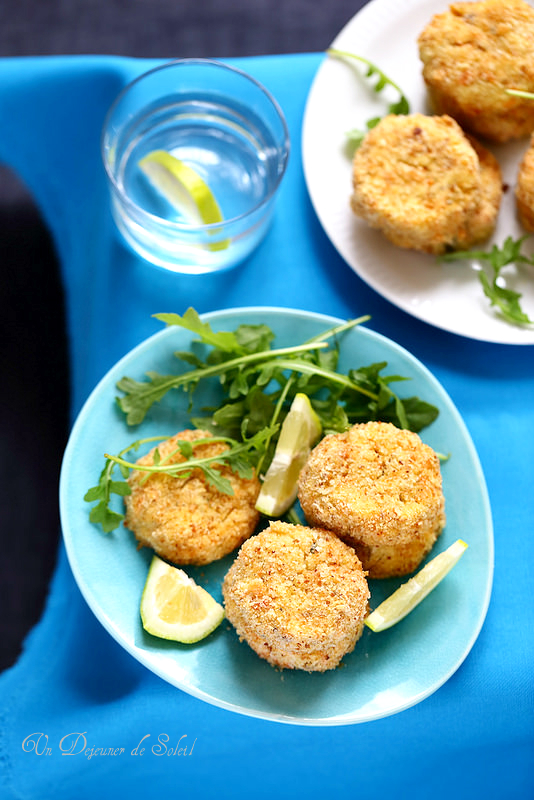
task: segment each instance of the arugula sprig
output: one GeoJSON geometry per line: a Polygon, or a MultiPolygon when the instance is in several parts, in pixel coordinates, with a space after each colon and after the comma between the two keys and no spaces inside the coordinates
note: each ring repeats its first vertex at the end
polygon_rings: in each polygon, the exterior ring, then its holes
{"type": "MultiPolygon", "coordinates": [[[[201,379],[220,376],[222,385],[229,385],[229,397],[235,397],[250,389],[247,380],[252,371],[259,372],[259,385],[266,385],[274,376],[274,369],[298,364],[297,359],[285,359],[281,357],[302,353],[305,349],[316,349],[317,345],[307,347],[287,348],[268,351],[268,355],[264,353],[252,353],[214,364],[199,364],[196,369],[177,375],[164,375],[151,371],[146,373],[148,381],[141,381],[125,376],[117,384],[117,388],[125,394],[118,400],[119,407],[126,415],[127,423],[131,426],[140,424],[153,404],[160,401],[171,389],[181,388],[192,393],[201,379]],[[276,365],[272,363],[264,364],[260,363],[279,357],[276,365]],[[255,370],[245,369],[249,365],[254,365],[255,370]],[[231,374],[232,380],[228,380],[231,374]]],[[[177,352],[176,356],[184,356],[177,352]]]]}
{"type": "Polygon", "coordinates": [[[517,325],[530,325],[534,323],[524,311],[521,306],[521,293],[504,287],[500,283],[502,269],[506,266],[513,264],[534,264],[534,256],[528,257],[522,251],[523,244],[530,236],[526,235],[516,240],[508,236],[501,247],[494,244],[489,251],[476,250],[468,251],[457,251],[440,256],[439,260],[447,262],[472,259],[489,264],[491,271],[490,276],[483,268],[477,273],[485,295],[489,300],[491,306],[495,306],[504,320],[517,325]]]}
{"type": "Polygon", "coordinates": [[[232,485],[228,478],[221,473],[221,466],[225,465],[242,478],[249,479],[254,475],[254,463],[264,451],[266,442],[277,432],[279,426],[266,427],[253,436],[240,442],[221,436],[195,439],[194,441],[184,440],[177,440],[175,449],[162,460],[158,447],[154,449],[153,463],[141,465],[126,458],[126,454],[137,450],[143,445],[168,438],[163,436],[151,437],[138,440],[120,451],[117,455],[105,454],[106,461],[97,485],[89,489],[84,496],[85,501],[98,503],[91,510],[89,518],[91,522],[101,525],[103,532],[108,533],[117,528],[124,518],[124,514],[111,508],[112,494],[124,497],[132,493],[127,480],[132,470],[144,473],[144,480],[153,474],[160,474],[187,479],[195,469],[201,470],[206,482],[224,494],[233,495],[232,485]],[[210,456],[195,456],[195,451],[200,445],[217,443],[222,442],[228,445],[227,449],[218,454],[210,456]],[[119,468],[123,480],[116,480],[114,476],[115,467],[119,468]],[[177,453],[184,458],[179,461],[172,460],[177,453]]]}
{"type": "MultiPolygon", "coordinates": [[[[322,370],[324,380],[346,383],[350,381],[321,365],[320,359],[310,362],[305,355],[328,347],[327,339],[335,336],[347,329],[368,320],[367,316],[349,322],[298,346],[270,349],[270,343],[274,337],[268,326],[241,326],[234,332],[214,332],[209,324],[201,321],[196,311],[190,307],[182,318],[177,314],[156,314],[156,318],[168,324],[185,328],[199,334],[201,342],[213,347],[205,361],[190,351],[179,351],[174,354],[179,359],[193,365],[194,369],[179,374],[164,375],[154,372],[147,372],[147,380],[141,381],[125,376],[117,384],[117,388],[125,394],[117,400],[119,407],[126,415],[128,425],[136,425],[142,422],[151,406],[162,399],[170,390],[180,388],[188,391],[191,396],[200,381],[209,378],[217,377],[225,393],[233,400],[246,395],[256,387],[265,387],[273,380],[285,385],[284,371],[317,374],[322,370]]],[[[355,385],[354,389],[368,395],[368,390],[355,385]]]]}
{"type": "MultiPolygon", "coordinates": [[[[113,474],[115,465],[108,457],[99,477],[98,483],[89,489],[84,496],[85,502],[98,503],[90,510],[90,521],[101,526],[104,532],[108,533],[118,527],[124,516],[121,512],[114,511],[111,507],[112,494],[124,497],[132,493],[126,480],[129,474],[129,469],[120,468],[123,480],[115,480],[113,474]]],[[[120,452],[118,456],[122,456],[130,451],[134,451],[147,442],[159,441],[162,437],[158,436],[139,440],[130,444],[120,452]]]]}
{"type": "Polygon", "coordinates": [[[355,421],[383,418],[393,421],[400,426],[419,430],[435,418],[436,409],[415,398],[401,400],[392,390],[390,384],[403,378],[382,375],[386,362],[352,370],[344,375],[337,371],[339,355],[338,339],[344,332],[370,319],[366,316],[333,327],[298,346],[273,349],[269,346],[275,336],[267,326],[239,326],[230,336],[224,331],[221,343],[209,324],[201,321],[195,309],[189,309],[182,318],[176,314],[157,314],[157,318],[169,325],[183,327],[198,334],[202,344],[212,346],[203,360],[198,353],[180,351],[174,354],[179,359],[193,365],[193,369],[176,375],[163,376],[152,372],[147,373],[147,380],[139,381],[125,376],[116,384],[125,395],[117,400],[129,426],[141,423],[151,406],[172,389],[185,388],[192,394],[200,382],[209,378],[217,378],[222,390],[222,400],[216,407],[204,409],[208,414],[191,418],[194,424],[215,434],[228,436],[236,440],[253,435],[271,424],[273,419],[283,422],[285,411],[275,410],[283,393],[286,411],[297,392],[304,392],[311,398],[325,430],[344,430],[355,421]],[[291,379],[291,389],[286,387],[291,379]]]}
{"type": "MultiPolygon", "coordinates": [[[[301,392],[307,394],[320,418],[325,433],[343,431],[356,422],[378,419],[394,422],[398,426],[418,431],[431,423],[439,413],[435,407],[415,397],[402,399],[391,389],[391,384],[407,379],[400,376],[387,376],[383,374],[387,361],[349,370],[345,375],[338,372],[339,352],[338,337],[355,326],[368,320],[367,316],[329,328],[303,344],[311,346],[331,340],[331,347],[316,350],[312,349],[296,353],[293,357],[281,356],[273,349],[274,359],[249,368],[236,381],[235,376],[220,376],[226,388],[227,400],[215,408],[204,410],[212,412],[207,416],[196,416],[192,420],[197,427],[224,434],[237,439],[243,435],[251,435],[274,421],[282,423],[296,393],[301,392]]],[[[219,361],[220,355],[212,351],[206,362],[219,361]]],[[[172,324],[182,324],[181,318],[175,318],[172,324]]],[[[239,339],[241,334],[239,327],[236,332],[239,339]]]]}
{"type": "MultiPolygon", "coordinates": [[[[338,58],[343,58],[355,60],[366,65],[366,70],[365,77],[370,78],[376,77],[377,79],[373,87],[373,91],[378,94],[388,86],[394,89],[398,93],[398,98],[387,106],[387,113],[392,114],[405,115],[410,113],[410,104],[402,89],[375,64],[364,57],[345,51],[331,48],[326,51],[328,55],[338,58]]],[[[358,129],[354,129],[348,132],[347,136],[350,142],[355,148],[359,147],[367,132],[376,126],[382,118],[382,116],[372,118],[366,122],[366,126],[364,130],[358,129]]]]}

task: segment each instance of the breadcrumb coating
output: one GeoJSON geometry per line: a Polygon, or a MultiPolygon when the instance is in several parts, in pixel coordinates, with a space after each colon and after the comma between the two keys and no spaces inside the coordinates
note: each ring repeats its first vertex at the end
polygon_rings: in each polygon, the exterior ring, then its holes
{"type": "Polygon", "coordinates": [[[499,168],[489,153],[480,146],[476,149],[466,137],[458,124],[449,116],[433,117],[421,114],[388,115],[368,132],[353,158],[353,190],[351,205],[353,212],[381,231],[396,246],[438,255],[449,249],[458,249],[479,241],[491,233],[498,211],[502,189],[500,180],[494,181],[499,168]],[[482,168],[478,153],[484,158],[482,168]]]}
{"type": "Polygon", "coordinates": [[[369,422],[353,426],[346,433],[328,435],[313,449],[299,479],[299,499],[308,523],[329,529],[354,548],[371,579],[404,575],[414,571],[431,549],[445,524],[445,506],[438,455],[413,432],[399,429],[389,423],[369,422]]]}
{"type": "Polygon", "coordinates": [[[435,111],[439,114],[448,114],[456,119],[462,127],[493,142],[503,142],[529,135],[534,131],[534,103],[526,99],[508,95],[505,90],[511,88],[534,92],[534,9],[523,0],[484,0],[480,2],[453,3],[446,12],[435,15],[418,38],[419,53],[423,66],[423,76],[435,111]]]}
{"type": "MultiPolygon", "coordinates": [[[[231,483],[234,495],[226,495],[209,485],[200,469],[194,469],[188,477],[174,477],[163,474],[152,474],[147,479],[147,473],[133,470],[129,478],[131,494],[125,497],[126,512],[125,524],[135,535],[140,544],[150,547],[161,557],[175,564],[207,564],[226,555],[235,549],[254,532],[260,516],[254,507],[261,486],[256,476],[251,479],[241,478],[226,465],[220,464],[219,470],[231,483]]],[[[193,442],[200,438],[210,438],[210,433],[200,430],[184,430],[157,446],[162,461],[168,458],[168,463],[177,463],[185,460],[178,449],[177,440],[193,442]]],[[[198,444],[194,449],[195,458],[221,454],[228,447],[224,442],[198,444]]],[[[154,449],[137,461],[139,465],[154,464],[154,449]]]]}
{"type": "Polygon", "coordinates": [[[223,591],[226,615],[238,634],[258,655],[276,667],[321,672],[335,668],[346,654],[352,651],[363,630],[363,621],[368,612],[369,587],[361,563],[354,551],[329,531],[275,521],[270,526],[244,543],[224,580],[223,591]]]}
{"type": "Polygon", "coordinates": [[[519,167],[515,192],[516,204],[519,221],[528,232],[534,232],[534,135],[533,135],[519,167]]]}

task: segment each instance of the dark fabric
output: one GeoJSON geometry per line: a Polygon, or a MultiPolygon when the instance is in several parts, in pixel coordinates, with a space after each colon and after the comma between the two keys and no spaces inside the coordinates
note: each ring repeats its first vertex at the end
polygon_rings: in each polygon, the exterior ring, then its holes
{"type": "Polygon", "coordinates": [[[50,237],[28,193],[7,170],[0,170],[1,192],[0,201],[0,372],[2,383],[2,398],[0,404],[0,481],[3,496],[2,507],[0,577],[0,669],[15,661],[24,634],[39,618],[54,564],[59,534],[59,517],[57,501],[58,477],[62,451],[67,435],[69,391],[63,296],[55,256],[50,237]]]}
{"type": "MultiPolygon", "coordinates": [[[[0,364],[2,379],[2,399],[0,405],[0,477],[3,495],[1,535],[0,590],[0,670],[15,662],[24,636],[40,616],[55,559],[58,537],[57,483],[60,463],[68,429],[69,380],[62,291],[57,261],[50,238],[31,197],[14,176],[0,166],[0,364]]],[[[323,50],[364,3],[360,0],[336,0],[326,3],[309,0],[129,0],[20,0],[0,3],[0,57],[36,55],[93,53],[165,58],[186,57],[223,57],[323,50]]]]}
{"type": "Polygon", "coordinates": [[[313,0],[156,0],[19,0],[0,4],[0,54],[5,55],[31,55],[96,53],[128,55],[141,57],[228,56],[297,52],[312,52],[324,49],[340,29],[364,3],[360,0],[336,0],[326,3],[313,0]]]}

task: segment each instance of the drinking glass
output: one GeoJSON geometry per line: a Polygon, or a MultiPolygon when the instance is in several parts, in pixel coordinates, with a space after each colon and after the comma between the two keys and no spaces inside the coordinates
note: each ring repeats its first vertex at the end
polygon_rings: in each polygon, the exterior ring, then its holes
{"type": "Polygon", "coordinates": [[[153,264],[180,273],[204,273],[228,268],[244,260],[266,234],[272,215],[276,197],[287,166],[290,146],[286,120],[277,102],[264,86],[241,70],[219,61],[204,59],[182,59],[161,65],[138,77],[120,93],[107,114],[102,135],[102,156],[109,181],[113,216],[124,238],[134,251],[153,264]],[[214,197],[223,217],[215,222],[204,222],[185,207],[170,201],[147,177],[139,162],[152,151],[163,151],[193,170],[214,197]]]}

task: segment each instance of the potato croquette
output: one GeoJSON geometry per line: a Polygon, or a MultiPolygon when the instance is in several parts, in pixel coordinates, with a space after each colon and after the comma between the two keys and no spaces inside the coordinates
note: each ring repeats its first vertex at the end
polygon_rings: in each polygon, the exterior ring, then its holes
{"type": "Polygon", "coordinates": [[[355,425],[344,433],[327,435],[312,451],[299,479],[299,499],[308,523],[329,529],[354,548],[371,579],[405,575],[415,570],[433,546],[445,523],[444,501],[439,459],[436,453],[413,432],[399,429],[390,423],[370,422],[355,425]]]}
{"type": "Polygon", "coordinates": [[[533,136],[525,153],[519,167],[515,192],[516,204],[519,221],[528,232],[534,232],[534,136],[533,136]]]}
{"type": "Polygon", "coordinates": [[[480,232],[480,227],[474,222],[483,202],[482,171],[477,153],[457,123],[449,116],[433,117],[420,114],[404,115],[388,115],[366,134],[353,159],[353,190],[351,206],[354,213],[382,232],[396,246],[439,255],[447,250],[465,246],[466,241],[472,239],[471,224],[480,232]]]}
{"type": "Polygon", "coordinates": [[[224,580],[223,591],[226,615],[238,634],[258,655],[276,667],[321,672],[335,668],[344,655],[352,651],[363,630],[363,621],[368,611],[369,590],[365,573],[355,552],[331,532],[275,521],[270,526],[244,543],[224,580]]]}
{"type": "MultiPolygon", "coordinates": [[[[238,547],[254,530],[259,520],[259,513],[254,509],[260,486],[258,478],[245,479],[240,477],[224,464],[219,464],[218,469],[231,483],[234,495],[224,494],[207,483],[200,469],[194,469],[188,477],[174,477],[164,474],[151,474],[148,478],[146,472],[133,470],[128,480],[132,493],[125,497],[126,512],[125,524],[135,535],[140,544],[150,547],[161,557],[175,564],[207,564],[222,557],[238,547]]],[[[178,440],[193,442],[197,439],[210,437],[209,433],[199,430],[186,430],[159,444],[158,449],[162,462],[175,463],[185,460],[178,448],[178,440]]],[[[228,447],[224,442],[203,443],[194,447],[194,457],[207,457],[220,454],[228,447]]],[[[155,447],[135,463],[141,465],[154,464],[155,447]]]]}
{"type": "Polygon", "coordinates": [[[522,0],[484,0],[480,2],[463,2],[450,5],[449,10],[434,16],[418,38],[419,53],[423,66],[423,75],[434,110],[439,114],[448,114],[457,120],[461,126],[475,134],[494,142],[503,142],[529,135],[534,131],[534,103],[528,99],[507,95],[506,88],[534,92],[534,9],[522,0]]]}

